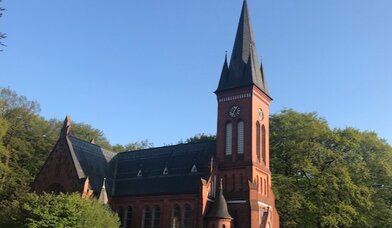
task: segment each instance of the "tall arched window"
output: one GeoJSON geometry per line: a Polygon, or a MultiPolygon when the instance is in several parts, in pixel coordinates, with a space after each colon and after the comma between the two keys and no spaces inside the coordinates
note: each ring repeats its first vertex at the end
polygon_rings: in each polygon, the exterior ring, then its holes
{"type": "Polygon", "coordinates": [[[257,190],[257,192],[260,192],[259,187],[259,180],[258,176],[256,176],[257,190]]]}
{"type": "Polygon", "coordinates": [[[130,207],[129,205],[127,209],[126,222],[125,227],[127,228],[131,228],[132,226],[132,213],[133,213],[131,205],[130,207]]]}
{"type": "Polygon", "coordinates": [[[267,195],[267,184],[266,179],[264,179],[264,183],[265,187],[264,190],[264,194],[267,195]]]}
{"type": "Polygon", "coordinates": [[[228,181],[227,175],[224,175],[223,181],[223,185],[225,186],[223,186],[225,190],[227,190],[228,184],[227,185],[228,181]]]}
{"type": "Polygon", "coordinates": [[[243,175],[241,172],[240,177],[240,190],[243,190],[243,175]]]}
{"type": "Polygon", "coordinates": [[[46,192],[51,193],[57,195],[61,193],[65,193],[65,189],[64,188],[61,184],[57,183],[54,183],[50,185],[49,186],[46,191],[46,192]]]}
{"type": "Polygon", "coordinates": [[[260,125],[258,121],[256,124],[256,150],[257,158],[260,163],[261,159],[260,161],[261,154],[260,156],[261,148],[261,134],[260,125]]]}
{"type": "Polygon", "coordinates": [[[265,127],[263,124],[262,129],[262,135],[261,133],[262,137],[262,160],[264,163],[265,165],[266,163],[266,138],[265,127]]]}
{"type": "Polygon", "coordinates": [[[184,209],[184,228],[189,228],[191,227],[192,219],[192,209],[190,205],[189,204],[185,204],[184,209]]]}
{"type": "Polygon", "coordinates": [[[263,193],[263,187],[265,188],[265,186],[263,186],[263,182],[263,178],[261,176],[260,178],[260,192],[263,193]]]}
{"type": "Polygon", "coordinates": [[[239,154],[243,154],[244,152],[244,123],[245,122],[241,121],[237,123],[237,153],[239,154]]]}
{"type": "Polygon", "coordinates": [[[174,205],[172,212],[172,217],[171,228],[180,228],[181,226],[181,209],[179,205],[174,205]]]}
{"type": "Polygon", "coordinates": [[[232,122],[231,124],[230,122],[226,124],[226,147],[225,154],[227,155],[231,155],[232,153],[232,130],[233,126],[232,128],[232,122]]]}
{"type": "Polygon", "coordinates": [[[151,227],[152,217],[152,212],[150,207],[148,206],[147,205],[144,209],[143,218],[143,222],[142,227],[145,228],[149,228],[151,227]]]}
{"type": "Polygon", "coordinates": [[[118,215],[120,219],[120,227],[124,227],[124,211],[123,207],[120,207],[118,211],[118,215]]]}
{"type": "Polygon", "coordinates": [[[235,174],[232,174],[232,191],[235,191],[235,174]]]}
{"type": "Polygon", "coordinates": [[[153,220],[153,228],[158,228],[160,227],[161,211],[160,207],[157,204],[155,207],[154,205],[153,220]]]}

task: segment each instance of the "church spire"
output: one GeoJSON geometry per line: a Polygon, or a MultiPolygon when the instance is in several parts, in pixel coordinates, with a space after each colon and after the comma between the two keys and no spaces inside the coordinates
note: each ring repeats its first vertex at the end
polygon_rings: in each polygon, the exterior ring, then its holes
{"type": "Polygon", "coordinates": [[[230,61],[227,71],[225,68],[225,62],[218,88],[215,92],[246,86],[255,85],[265,93],[268,94],[265,84],[264,77],[260,69],[260,65],[257,56],[257,51],[255,45],[253,33],[247,4],[247,0],[244,0],[241,14],[237,30],[236,36],[230,61]]]}

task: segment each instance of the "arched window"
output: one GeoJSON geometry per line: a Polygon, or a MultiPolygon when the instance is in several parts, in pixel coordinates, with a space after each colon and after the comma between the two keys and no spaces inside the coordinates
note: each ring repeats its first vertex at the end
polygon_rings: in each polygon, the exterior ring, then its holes
{"type": "Polygon", "coordinates": [[[235,174],[232,174],[232,191],[235,191],[235,174]]]}
{"type": "Polygon", "coordinates": [[[237,153],[239,154],[243,154],[244,152],[244,123],[245,122],[241,121],[237,123],[237,153]]]}
{"type": "Polygon", "coordinates": [[[172,217],[171,228],[180,228],[181,226],[181,209],[179,205],[174,205],[173,209],[172,210],[172,217]]]}
{"type": "Polygon", "coordinates": [[[263,124],[262,129],[262,160],[264,163],[265,165],[266,163],[266,138],[265,127],[263,124]]]}
{"type": "Polygon", "coordinates": [[[243,190],[243,175],[241,172],[240,177],[240,190],[243,190]]]}
{"type": "Polygon", "coordinates": [[[118,215],[120,219],[120,227],[124,227],[124,211],[123,207],[120,207],[118,211],[118,215]]]}
{"type": "Polygon", "coordinates": [[[269,183],[269,177],[267,176],[266,186],[267,196],[269,196],[269,187],[267,187],[269,183]]]}
{"type": "Polygon", "coordinates": [[[227,185],[228,181],[227,175],[224,175],[223,183],[225,191],[226,189],[227,191],[228,183],[227,185]]]}
{"type": "Polygon", "coordinates": [[[260,156],[261,148],[261,134],[260,125],[257,121],[256,126],[256,149],[257,159],[260,163],[261,160],[260,159],[261,154],[260,156]]]}
{"type": "Polygon", "coordinates": [[[158,228],[160,227],[161,211],[160,207],[157,204],[155,207],[154,205],[153,221],[153,228],[158,228]]]}
{"type": "Polygon", "coordinates": [[[256,176],[257,190],[257,192],[260,192],[259,187],[259,180],[258,176],[256,176]]]}
{"type": "Polygon", "coordinates": [[[131,206],[128,206],[127,210],[126,221],[125,227],[127,228],[131,228],[132,226],[132,211],[133,213],[132,208],[131,206]]]}
{"type": "Polygon", "coordinates": [[[227,155],[231,155],[232,153],[232,122],[231,124],[230,122],[226,124],[226,147],[225,154],[227,155]]]}
{"type": "Polygon", "coordinates": [[[148,206],[147,205],[144,209],[143,218],[143,222],[142,227],[145,228],[149,228],[151,227],[152,217],[152,212],[150,207],[148,206]]]}
{"type": "MultiPolygon", "coordinates": [[[[260,178],[260,191],[262,194],[263,190],[263,180],[262,182],[263,178],[261,176],[260,178]]],[[[264,187],[265,187],[265,186],[264,185],[264,187]]]]}
{"type": "Polygon", "coordinates": [[[222,228],[226,228],[226,227],[223,223],[222,228]]]}
{"type": "Polygon", "coordinates": [[[50,185],[49,186],[47,189],[47,193],[51,193],[56,195],[61,193],[65,193],[65,189],[64,188],[61,184],[57,183],[54,183],[50,185]]]}
{"type": "Polygon", "coordinates": [[[189,228],[191,227],[192,217],[192,209],[190,205],[189,204],[185,204],[184,209],[184,228],[189,228]]]}
{"type": "Polygon", "coordinates": [[[264,194],[267,195],[267,184],[266,179],[264,179],[264,183],[265,187],[264,190],[264,194]]]}

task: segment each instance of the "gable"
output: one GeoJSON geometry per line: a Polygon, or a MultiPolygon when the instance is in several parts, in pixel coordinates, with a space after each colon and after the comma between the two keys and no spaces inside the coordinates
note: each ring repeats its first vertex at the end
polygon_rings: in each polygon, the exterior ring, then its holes
{"type": "Polygon", "coordinates": [[[57,142],[52,151],[49,155],[47,159],[36,178],[33,184],[33,190],[40,192],[50,192],[53,190],[60,190],[65,192],[69,192],[80,191],[81,187],[80,183],[80,179],[77,171],[75,168],[74,162],[68,145],[66,139],[61,137],[57,142]]]}

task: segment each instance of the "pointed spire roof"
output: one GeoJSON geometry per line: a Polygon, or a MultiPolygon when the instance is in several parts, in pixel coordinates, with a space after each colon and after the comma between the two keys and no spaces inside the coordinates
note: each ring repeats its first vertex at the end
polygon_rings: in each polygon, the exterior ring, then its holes
{"type": "Polygon", "coordinates": [[[98,199],[98,203],[99,202],[103,204],[107,204],[108,202],[108,198],[105,185],[106,185],[106,178],[104,178],[103,183],[100,194],[98,199]]]}
{"type": "Polygon", "coordinates": [[[255,85],[265,93],[269,95],[265,83],[264,77],[260,69],[260,65],[258,61],[254,38],[247,4],[247,0],[244,0],[235,40],[229,66],[227,66],[227,62],[226,60],[223,68],[218,88],[215,92],[246,86],[255,85]]]}
{"type": "Polygon", "coordinates": [[[211,209],[209,211],[207,215],[207,218],[215,218],[232,219],[232,218],[228,211],[227,204],[226,200],[223,194],[223,191],[222,180],[221,178],[220,183],[219,192],[217,197],[216,197],[211,209]]]}
{"type": "Polygon", "coordinates": [[[65,120],[64,120],[60,135],[63,136],[68,136],[70,135],[71,121],[70,116],[67,115],[65,118],[65,120]]]}

